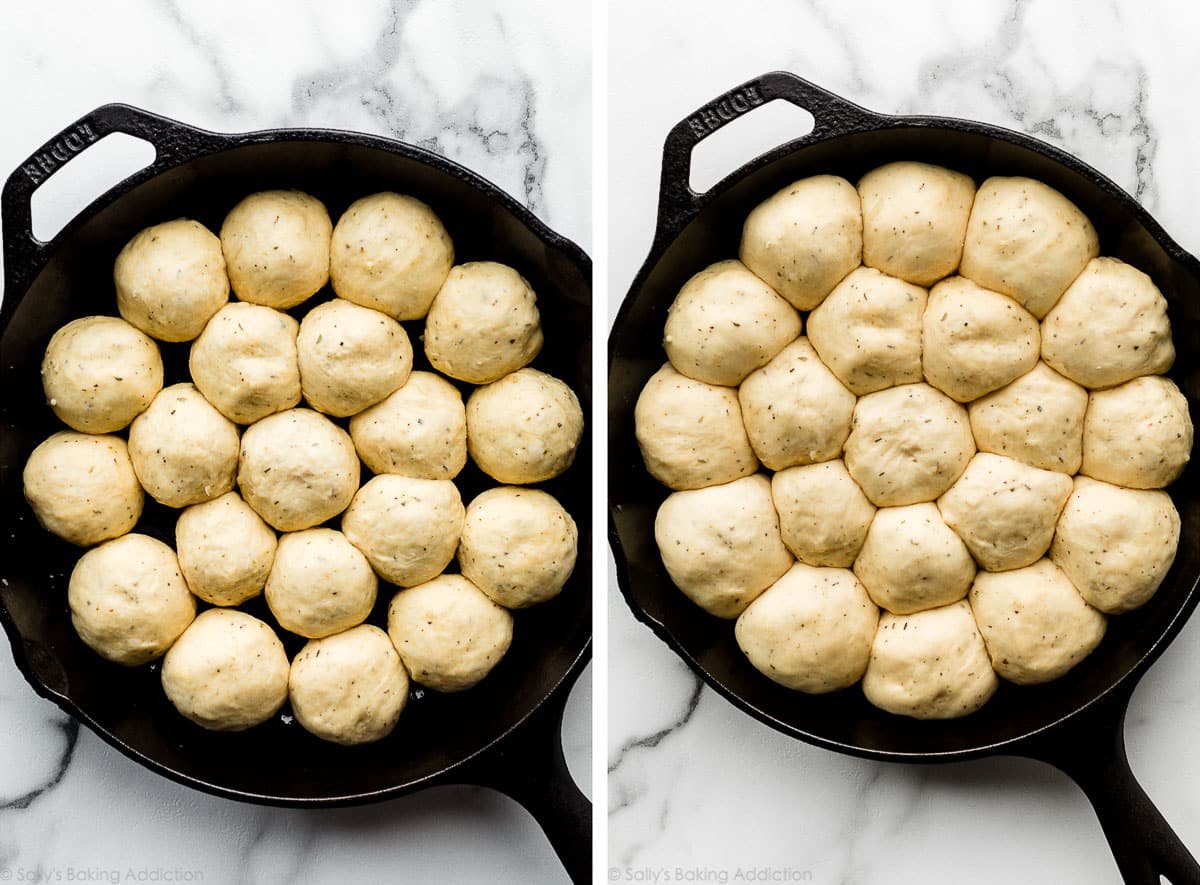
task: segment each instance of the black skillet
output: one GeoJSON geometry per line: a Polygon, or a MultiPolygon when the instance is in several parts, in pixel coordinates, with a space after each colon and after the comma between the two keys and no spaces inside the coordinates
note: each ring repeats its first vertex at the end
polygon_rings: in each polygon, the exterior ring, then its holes
{"type": "Polygon", "coordinates": [[[1176,885],[1200,883],[1200,868],[1137,783],[1127,762],[1123,734],[1124,714],[1137,681],[1177,633],[1197,603],[1200,568],[1200,478],[1194,465],[1169,489],[1182,518],[1182,541],[1173,567],[1153,600],[1136,612],[1113,618],[1102,646],[1064,678],[1040,687],[1003,686],[981,711],[965,719],[933,723],[892,716],[869,705],[857,687],[826,696],[809,696],[783,689],[754,670],[736,646],[731,623],[707,615],[672,586],[655,547],[652,521],[667,491],[646,473],[636,445],[632,410],[641,387],[665,359],[660,340],[667,309],[684,280],[710,262],[736,255],[742,221],[753,206],[793,180],[817,173],[840,174],[853,181],[874,166],[901,159],[924,160],[964,171],[979,180],[991,175],[1026,175],[1059,189],[1089,215],[1100,233],[1102,254],[1114,255],[1148,272],[1166,295],[1179,357],[1171,375],[1187,396],[1193,415],[1200,415],[1200,263],[1178,246],[1132,198],[1099,172],[1060,150],[1020,134],[968,120],[887,116],[868,111],[789,73],[774,72],[745,83],[704,106],[670,130],[664,149],[657,231],[650,251],[617,316],[609,341],[610,536],[620,586],[630,608],[718,692],[746,712],[783,733],[835,751],[873,759],[908,762],[946,762],[1003,754],[1043,760],[1063,770],[1084,789],[1095,809],[1125,880],[1140,885],[1158,884],[1160,872],[1176,885]],[[696,194],[689,186],[691,150],[709,134],[759,104],[783,98],[813,114],[814,131],[747,163],[705,194],[696,194]]]}
{"type": "MultiPolygon", "coordinates": [[[[421,197],[443,218],[456,244],[458,261],[489,258],[518,267],[538,293],[547,346],[534,365],[566,380],[578,394],[586,415],[590,400],[590,260],[577,246],[554,233],[503,191],[452,161],[390,139],[327,130],[280,130],[231,135],[203,131],[127,106],[110,104],[93,111],[52,139],[7,179],[1,199],[5,284],[0,320],[0,520],[0,616],[19,668],[33,688],[134,760],[180,783],[232,799],[273,805],[330,806],[376,801],[442,783],[476,784],[500,789],[524,805],[539,821],[574,881],[588,881],[591,867],[591,807],[567,772],[559,735],[566,696],[590,655],[590,441],[586,436],[573,469],[545,486],[573,515],[579,526],[579,560],[572,578],[558,599],[517,615],[512,649],[485,682],[465,693],[448,696],[416,689],[394,735],[374,745],[348,749],[318,741],[285,716],[243,734],[225,735],[204,731],[175,714],[160,689],[156,667],[128,670],[102,661],[73,634],[66,605],[65,581],[81,551],[40,530],[22,496],[21,471],[29,451],[59,426],[43,400],[39,378],[40,357],[52,331],[75,316],[116,313],[111,264],[123,244],[143,226],[185,215],[217,229],[225,212],[247,193],[273,187],[298,187],[323,199],[335,219],[358,196],[390,189],[421,197]],[[96,199],[47,244],[31,234],[30,198],[41,183],[91,143],[115,131],[145,139],[157,150],[153,163],[96,199]]],[[[171,542],[174,512],[149,505],[137,529],[171,542]]],[[[168,384],[184,379],[187,345],[163,345],[168,384]]],[[[465,501],[489,484],[470,466],[458,480],[465,501]]],[[[391,594],[383,588],[372,622],[379,623],[391,594]]],[[[408,325],[409,338],[419,345],[420,323],[408,325]]],[[[428,368],[417,345],[417,368],[428,368]]]]}

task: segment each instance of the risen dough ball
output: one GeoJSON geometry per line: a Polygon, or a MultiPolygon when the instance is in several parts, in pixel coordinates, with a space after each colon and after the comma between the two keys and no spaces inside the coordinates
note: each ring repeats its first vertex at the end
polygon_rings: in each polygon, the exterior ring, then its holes
{"type": "Polygon", "coordinates": [[[824,693],[848,687],[859,680],[866,669],[880,613],[852,572],[838,568],[817,568],[798,563],[749,605],[736,621],[735,636],[739,646],[755,668],[784,687],[809,693],[824,693]]]}
{"type": "Polygon", "coordinates": [[[527,281],[511,267],[493,262],[473,262],[453,267],[428,310],[424,338],[425,353],[433,367],[448,376],[475,384],[491,383],[527,365],[542,350],[543,336],[535,294],[527,281]]]}
{"type": "Polygon", "coordinates": [[[922,288],[883,274],[871,268],[860,268],[851,272],[808,318],[808,338],[822,359],[849,390],[860,396],[888,387],[922,381],[922,319],[928,295],[922,288]]]}
{"type": "Polygon", "coordinates": [[[843,461],[837,460],[790,468],[775,473],[772,479],[772,494],[784,543],[798,560],[813,566],[850,567],[858,555],[876,510],[847,471],[843,461]]]}
{"type": "Polygon", "coordinates": [[[306,638],[319,638],[336,634],[362,623],[370,613],[375,602],[378,582],[366,558],[337,530],[318,528],[283,535],[279,540],[276,554],[265,588],[265,598],[272,613],[281,627],[306,638]]]}
{"type": "Polygon", "coordinates": [[[1175,480],[1189,461],[1193,438],[1193,428],[1186,399],[1172,380],[1158,376],[1148,376],[1135,379],[1117,387],[1091,393],[1084,426],[1082,472],[1094,478],[1132,488],[1161,488],[1175,480]]]}
{"type": "Polygon", "coordinates": [[[380,475],[367,482],[355,495],[342,520],[342,529],[349,541],[364,553],[374,570],[384,579],[400,586],[411,586],[428,581],[442,572],[454,557],[462,530],[465,513],[457,487],[449,480],[429,480],[390,475],[380,475]]]}
{"type": "Polygon", "coordinates": [[[894,506],[934,500],[951,486],[976,452],[965,409],[927,384],[911,384],[872,393],[861,398],[856,406],[850,435],[845,445],[845,462],[850,473],[873,503],[879,506],[894,506]]]}
{"type": "Polygon", "coordinates": [[[189,341],[198,336],[210,318],[229,299],[229,281],[219,239],[199,222],[187,219],[177,219],[146,228],[133,237],[119,253],[114,266],[114,278],[119,312],[124,319],[152,337],[169,342],[189,341]]]}
{"type": "Polygon", "coordinates": [[[460,575],[443,575],[430,581],[398,592],[390,604],[388,614],[388,634],[415,681],[437,691],[452,692],[468,689],[480,682],[504,656],[511,642],[513,625],[511,614],[460,575]]]}
{"type": "Polygon", "coordinates": [[[745,433],[737,391],[686,378],[666,363],[647,383],[639,395],[634,414],[637,440],[648,472],[657,480],[675,490],[691,489],[724,483],[754,473],[758,467],[758,462],[745,433]]]}
{"type": "Polygon", "coordinates": [[[210,603],[221,606],[238,605],[262,592],[274,559],[277,545],[275,533],[235,492],[229,492],[219,498],[187,508],[176,521],[175,536],[180,568],[192,593],[210,603]]]}
{"type": "Polygon", "coordinates": [[[58,329],[48,344],[41,367],[44,394],[57,417],[73,429],[89,433],[110,433],[124,428],[149,405],[163,385],[163,366],[157,345],[147,336],[124,320],[115,317],[93,316],[75,320],[58,329]]]}
{"type": "Polygon", "coordinates": [[[467,508],[458,553],[461,573],[495,601],[510,609],[524,608],[556,597],[574,569],[577,553],[577,528],[572,518],[554,497],[539,490],[515,487],[500,487],[487,490],[475,498],[467,508]]]}
{"type": "Polygon", "coordinates": [[[381,402],[354,416],[350,422],[350,433],[361,460],[375,473],[391,473],[427,479],[453,479],[464,468],[467,458],[466,411],[459,390],[436,374],[418,371],[411,374],[405,384],[381,402]]]}
{"type": "Polygon", "coordinates": [[[289,681],[289,695],[294,714],[304,728],[321,739],[344,745],[356,745],[380,740],[392,732],[408,700],[409,677],[387,633],[372,625],[361,625],[343,633],[307,643],[292,662],[289,681]]]}
{"type": "Polygon", "coordinates": [[[254,304],[231,303],[217,312],[191,347],[189,358],[190,373],[197,388],[228,419],[240,424],[251,424],[273,413],[291,408],[300,402],[301,390],[296,341],[299,325],[293,318],[272,309],[254,304]]]}
{"type": "Polygon", "coordinates": [[[1074,491],[1063,510],[1050,550],[1050,557],[1067,575],[1085,600],[1103,612],[1114,614],[1136,609],[1148,601],[1161,584],[1174,560],[1180,536],[1180,518],[1169,496],[1161,491],[1127,489],[1078,475],[1075,480],[1074,491]]]}
{"type": "Polygon", "coordinates": [[[40,524],[50,532],[76,545],[87,546],[128,533],[140,517],[143,506],[143,494],[129,457],[126,442],[115,436],[59,432],[39,444],[30,455],[23,472],[24,494],[40,524]]]}
{"type": "Polygon", "coordinates": [[[360,476],[360,463],[349,435],[322,415],[307,409],[294,409],[262,419],[243,433],[238,472],[238,484],[247,503],[267,522],[280,531],[296,531],[321,524],[346,509],[358,488],[360,476]]]}
{"type": "Polygon", "coordinates": [[[853,185],[838,176],[818,175],[794,182],[757,206],[747,217],[743,227],[739,256],[742,262],[799,310],[810,310],[818,305],[841,279],[861,262],[863,224],[859,196],[853,185]]]}
{"type": "Polygon", "coordinates": [[[386,192],[358,199],[344,212],[333,232],[330,262],[330,273],[334,289],[341,298],[381,311],[402,321],[423,318],[454,263],[454,248],[450,237],[440,220],[428,206],[413,197],[386,192]]]}
{"type": "Polygon", "coordinates": [[[206,729],[221,731],[241,731],[266,721],[280,709],[288,695],[289,662],[282,644],[269,625],[248,614],[233,609],[217,608],[202,612],[168,652],[162,667],[162,684],[168,699],[183,716],[206,729]]]}
{"type": "Polygon", "coordinates": [[[105,659],[129,666],[140,665],[157,658],[167,651],[195,618],[195,602],[180,572],[175,553],[165,544],[142,534],[128,534],[86,552],[75,565],[69,581],[68,598],[73,625],[82,640],[105,659]]]}
{"type": "Polygon", "coordinates": [[[773,470],[837,458],[849,434],[856,398],[821,361],[807,339],[800,338],[789,345],[765,366],[749,375],[740,387],[738,395],[746,434],[757,456],[765,466],[773,470]]]}
{"type": "Polygon", "coordinates": [[[1088,396],[1085,390],[1048,367],[1040,361],[1031,371],[999,390],[971,403],[968,410],[971,428],[979,450],[1009,456],[1035,467],[1071,474],[1078,470],[1082,459],[1082,441],[1085,412],[1088,406],[1088,396]]]}
{"type": "Polygon", "coordinates": [[[1088,262],[1099,254],[1098,235],[1088,218],[1059,192],[1038,181],[1019,177],[992,177],[983,182],[976,195],[968,224],[961,262],[961,274],[982,286],[1013,298],[1037,318],[1044,317],[1088,262]]]}
{"type": "Polygon", "coordinates": [[[739,261],[727,260],[712,265],[691,277],[678,293],[669,310],[665,326],[664,347],[673,367],[686,376],[715,385],[736,386],[751,372],[764,365],[801,333],[801,318],[789,304],[739,261]]]}
{"type": "Polygon", "coordinates": [[[757,474],[722,485],[670,494],[659,508],[655,523],[655,538],[667,572],[677,587],[698,605],[717,617],[735,618],[768,586],[784,574],[792,564],[792,558],[783,543],[767,477],[757,474]]]}
{"type": "Polygon", "coordinates": [[[221,228],[220,237],[231,284],[236,296],[243,301],[280,309],[290,308],[306,300],[322,288],[329,279],[331,222],[325,207],[318,199],[299,191],[276,190],[256,193],[245,198],[228,213],[221,228]]]}

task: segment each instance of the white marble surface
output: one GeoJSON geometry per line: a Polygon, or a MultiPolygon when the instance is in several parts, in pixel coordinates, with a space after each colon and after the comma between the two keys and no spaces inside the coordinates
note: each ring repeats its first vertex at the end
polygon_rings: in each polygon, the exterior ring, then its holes
{"type": "MultiPolygon", "coordinates": [[[[9,170],[71,120],[103,102],[125,101],[208,128],[230,131],[296,125],[347,128],[394,136],[438,150],[502,185],[557,230],[590,247],[590,31],[587,7],[542,0],[497,3],[366,0],[266,4],[228,1],[118,0],[104,3],[49,2],[5,5],[0,12],[0,100],[7,122],[0,134],[0,170],[9,170]]],[[[249,882],[446,881],[489,883],[500,881],[559,882],[566,880],[548,843],[528,813],[504,796],[481,789],[441,788],[363,809],[300,811],[247,806],[189,791],[140,768],[64,717],[25,685],[6,650],[0,650],[0,881],[116,881],[160,870],[157,881],[249,882]]],[[[571,699],[564,734],[570,766],[585,791],[590,789],[590,674],[585,674],[571,699]]],[[[46,208],[60,219],[109,185],[103,168],[124,168],[117,157],[92,165],[46,208]]]]}
{"type": "MultiPolygon", "coordinates": [[[[649,246],[654,220],[660,146],[669,127],[709,99],[753,75],[777,68],[793,70],[865,106],[887,112],[942,114],[980,119],[1031,132],[1076,153],[1135,194],[1187,249],[1200,252],[1200,183],[1194,161],[1200,140],[1193,90],[1200,68],[1192,40],[1200,15],[1186,4],[1133,2],[832,2],[694,2],[685,16],[672,4],[623,0],[612,6],[610,33],[610,313],[618,304],[649,246]]],[[[609,766],[610,876],[615,881],[665,881],[655,873],[692,874],[691,881],[734,881],[736,869],[769,867],[796,881],[836,883],[1110,883],[1120,881],[1094,816],[1081,793],[1062,775],[1037,763],[1008,760],[919,768],[858,761],[810,747],[763,727],[704,687],[650,631],[633,621],[610,576],[609,766]]],[[[1194,619],[1145,679],[1132,704],[1127,730],[1132,765],[1145,787],[1193,851],[1200,851],[1200,755],[1193,736],[1200,730],[1200,619],[1194,619]]],[[[797,131],[782,115],[730,138],[705,154],[701,178],[711,181],[797,131]]]]}

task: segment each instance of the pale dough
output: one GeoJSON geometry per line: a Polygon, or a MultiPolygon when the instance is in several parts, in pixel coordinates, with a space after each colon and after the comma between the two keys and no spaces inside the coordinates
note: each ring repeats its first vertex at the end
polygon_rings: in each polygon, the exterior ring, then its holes
{"type": "Polygon", "coordinates": [[[813,566],[850,567],[859,554],[876,509],[852,478],[841,459],[817,464],[793,467],[775,473],[772,479],[772,494],[784,543],[798,560],[813,566]]]}
{"type": "Polygon", "coordinates": [[[187,508],[180,514],[175,527],[175,537],[180,567],[191,591],[206,602],[221,606],[238,605],[262,592],[273,563],[277,547],[276,534],[242,499],[237,492],[229,492],[216,499],[187,508]]]}
{"type": "Polygon", "coordinates": [[[1193,439],[1193,428],[1186,399],[1172,380],[1158,376],[1145,376],[1112,388],[1091,393],[1084,425],[1082,473],[1097,479],[1132,488],[1162,488],[1174,481],[1189,462],[1193,439]]]}
{"type": "Polygon", "coordinates": [[[366,619],[375,603],[378,581],[366,557],[337,530],[318,528],[284,534],[280,539],[263,595],[281,628],[310,639],[326,637],[355,627],[366,619]]]}
{"type": "Polygon", "coordinates": [[[361,459],[375,473],[391,473],[427,479],[453,479],[465,466],[467,459],[466,411],[461,394],[455,386],[434,373],[417,371],[411,374],[403,386],[379,403],[354,416],[349,423],[350,434],[361,459]]]}
{"type": "Polygon", "coordinates": [[[220,238],[233,291],[240,300],[279,309],[294,307],[311,297],[328,282],[332,225],[325,207],[318,199],[297,190],[274,190],[252,194],[241,201],[227,214],[221,227],[220,238]]]}

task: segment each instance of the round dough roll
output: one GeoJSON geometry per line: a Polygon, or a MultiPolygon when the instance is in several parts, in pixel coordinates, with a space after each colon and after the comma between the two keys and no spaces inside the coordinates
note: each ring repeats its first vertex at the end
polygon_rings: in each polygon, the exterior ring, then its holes
{"type": "Polygon", "coordinates": [[[1193,428],[1186,399],[1172,380],[1158,376],[1148,376],[1135,379],[1117,387],[1091,393],[1084,423],[1082,472],[1094,478],[1123,486],[1140,489],[1165,487],[1176,479],[1189,461],[1193,440],[1193,428]]]}
{"type": "Polygon", "coordinates": [[[265,599],[281,628],[310,639],[321,638],[345,631],[362,623],[369,615],[375,603],[378,581],[366,557],[338,531],[319,528],[285,534],[279,540],[276,554],[265,588],[265,599]]]}
{"type": "Polygon", "coordinates": [[[219,234],[230,281],[237,297],[243,301],[280,309],[291,308],[310,298],[328,282],[332,224],[325,207],[318,199],[297,190],[273,190],[251,194],[238,203],[225,217],[219,234]]]}
{"type": "Polygon", "coordinates": [[[775,473],[772,479],[772,494],[784,543],[798,560],[812,566],[850,567],[859,554],[876,509],[852,478],[841,459],[817,464],[789,468],[775,473]]]}
{"type": "Polygon", "coordinates": [[[350,434],[361,459],[375,474],[390,473],[426,479],[453,479],[465,466],[467,458],[467,435],[465,407],[459,390],[436,374],[418,371],[411,374],[403,386],[379,403],[354,416],[349,422],[350,434]]]}
{"type": "Polygon", "coordinates": [[[258,595],[262,591],[274,560],[277,544],[275,533],[242,499],[237,492],[229,492],[220,497],[188,508],[181,513],[176,523],[175,536],[180,568],[192,593],[204,600],[217,606],[234,606],[258,595]]]}

